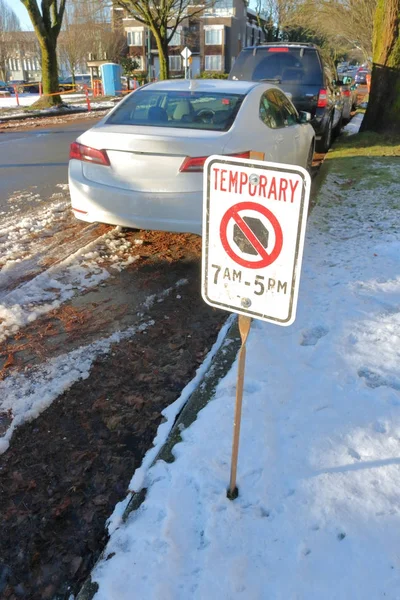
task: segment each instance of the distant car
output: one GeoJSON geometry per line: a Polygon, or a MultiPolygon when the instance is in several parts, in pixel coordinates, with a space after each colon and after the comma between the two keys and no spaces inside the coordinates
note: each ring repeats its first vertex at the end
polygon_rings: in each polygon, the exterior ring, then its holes
{"type": "Polygon", "coordinates": [[[316,132],[317,152],[327,152],[331,144],[333,135],[340,132],[342,120],[342,100],[339,87],[335,83],[337,79],[334,66],[328,63],[323,57],[318,47],[313,44],[297,42],[289,43],[270,43],[244,48],[239,54],[229,74],[229,79],[243,81],[263,81],[276,84],[285,92],[289,94],[297,110],[310,112],[312,116],[311,122],[316,132]]]}
{"type": "Polygon", "coordinates": [[[82,91],[85,85],[91,88],[91,79],[90,75],[75,75],[74,82],[72,76],[63,79],[59,81],[59,87],[60,91],[82,91]]]}
{"type": "Polygon", "coordinates": [[[367,75],[371,73],[370,72],[368,69],[360,69],[356,72],[355,77],[355,83],[358,84],[366,84],[367,82],[367,75]]]}
{"type": "Polygon", "coordinates": [[[352,77],[346,76],[340,81],[338,81],[340,88],[343,101],[343,107],[342,116],[344,124],[348,123],[351,118],[351,112],[355,110],[357,105],[357,94],[356,87],[352,83],[352,77]]]}
{"type": "Polygon", "coordinates": [[[0,81],[0,90],[1,92],[5,92],[14,93],[14,88],[8,84],[4,81],[0,81]]]}
{"type": "Polygon", "coordinates": [[[263,152],[266,160],[296,165],[310,169],[314,153],[315,133],[309,122],[311,116],[307,113],[299,113],[284,93],[277,87],[267,83],[218,80],[175,80],[146,85],[129,94],[101,121],[83,134],[70,146],[69,183],[72,209],[76,217],[86,222],[99,222],[142,229],[197,233],[202,231],[203,166],[208,156],[216,154],[249,159],[251,151],[263,152]]]}
{"type": "Polygon", "coordinates": [[[12,80],[8,82],[8,84],[14,93],[16,85],[17,89],[17,92],[22,94],[23,93],[39,93],[39,89],[40,85],[39,82],[30,82],[26,80],[12,80]]]}

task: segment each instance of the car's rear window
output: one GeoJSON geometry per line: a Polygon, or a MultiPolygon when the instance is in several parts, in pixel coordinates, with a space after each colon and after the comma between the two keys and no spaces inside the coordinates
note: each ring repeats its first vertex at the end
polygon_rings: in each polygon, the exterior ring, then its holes
{"type": "Polygon", "coordinates": [[[229,76],[232,79],[255,81],[269,80],[278,83],[296,83],[308,85],[320,85],[323,79],[321,66],[317,52],[313,48],[289,47],[263,47],[261,46],[254,49],[250,48],[242,51],[235,62],[229,76]]]}
{"type": "Polygon", "coordinates": [[[220,131],[226,131],[231,127],[238,112],[244,96],[237,94],[233,94],[170,90],[166,91],[143,89],[135,92],[107,118],[107,124],[117,124],[160,127],[174,127],[188,129],[200,129],[220,131]]]}

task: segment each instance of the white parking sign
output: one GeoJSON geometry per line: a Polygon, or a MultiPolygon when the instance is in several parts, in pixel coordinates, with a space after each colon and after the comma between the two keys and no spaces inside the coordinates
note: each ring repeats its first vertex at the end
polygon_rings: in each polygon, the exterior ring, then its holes
{"type": "Polygon", "coordinates": [[[202,279],[202,294],[205,301],[214,306],[281,325],[291,325],[295,319],[302,256],[311,182],[308,172],[302,167],[220,156],[212,156],[205,162],[204,177],[202,279]]]}

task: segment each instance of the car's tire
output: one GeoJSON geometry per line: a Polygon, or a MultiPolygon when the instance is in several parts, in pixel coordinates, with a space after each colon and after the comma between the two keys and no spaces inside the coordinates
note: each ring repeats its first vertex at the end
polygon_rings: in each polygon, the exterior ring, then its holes
{"type": "Polygon", "coordinates": [[[324,131],[322,138],[316,142],[316,149],[318,153],[324,153],[328,152],[332,142],[332,132],[333,134],[332,127],[332,119],[330,119],[324,131]]]}

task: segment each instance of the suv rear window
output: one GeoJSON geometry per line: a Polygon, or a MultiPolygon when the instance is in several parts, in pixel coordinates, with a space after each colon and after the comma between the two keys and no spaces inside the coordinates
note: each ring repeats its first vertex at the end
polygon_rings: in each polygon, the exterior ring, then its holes
{"type": "Polygon", "coordinates": [[[135,92],[111,114],[107,121],[108,124],[115,124],[193,129],[200,129],[220,131],[227,131],[232,125],[242,102],[244,96],[237,94],[228,94],[201,92],[183,92],[175,90],[165,91],[155,91],[143,89],[135,92]]]}
{"type": "Polygon", "coordinates": [[[285,82],[315,85],[322,85],[322,69],[318,55],[314,48],[277,46],[260,47],[244,49],[239,55],[233,66],[229,76],[230,79],[257,81],[267,80],[280,84],[285,82]]]}

